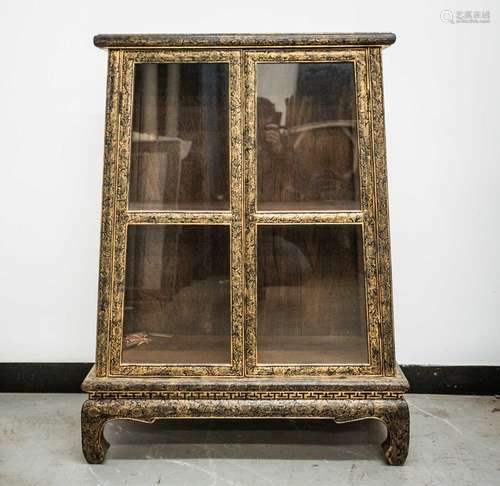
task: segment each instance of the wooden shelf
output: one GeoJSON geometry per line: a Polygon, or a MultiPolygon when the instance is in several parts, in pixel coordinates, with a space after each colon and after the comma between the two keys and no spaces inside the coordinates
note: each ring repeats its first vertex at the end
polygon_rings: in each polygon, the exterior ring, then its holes
{"type": "Polygon", "coordinates": [[[230,365],[230,336],[194,335],[174,335],[171,337],[162,337],[152,336],[149,343],[122,350],[122,361],[127,364],[142,364],[146,363],[157,364],[171,364],[194,365],[199,364],[208,365],[217,364],[230,365]]]}
{"type": "Polygon", "coordinates": [[[367,336],[361,337],[322,335],[315,336],[266,336],[261,338],[258,343],[257,358],[258,364],[267,365],[287,364],[294,365],[307,365],[364,364],[368,364],[367,343],[367,336]]]}

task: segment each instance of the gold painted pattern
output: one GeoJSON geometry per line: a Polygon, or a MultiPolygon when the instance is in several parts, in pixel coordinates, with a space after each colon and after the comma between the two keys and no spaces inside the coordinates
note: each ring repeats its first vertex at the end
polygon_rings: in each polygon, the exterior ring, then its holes
{"type": "Polygon", "coordinates": [[[128,212],[126,215],[126,224],[200,224],[204,225],[225,224],[229,224],[234,221],[235,216],[229,212],[198,213],[180,212],[158,212],[128,212]]]}
{"type": "Polygon", "coordinates": [[[358,211],[352,212],[337,212],[333,213],[323,212],[296,213],[288,212],[259,212],[249,216],[248,223],[267,224],[353,224],[360,224],[364,221],[363,213],[358,211]]]}
{"type": "Polygon", "coordinates": [[[377,263],[378,279],[378,294],[380,311],[381,327],[383,373],[387,376],[395,376],[395,359],[393,321],[392,296],[391,258],[390,249],[389,218],[385,135],[383,93],[381,48],[372,48],[366,51],[369,58],[371,115],[373,158],[376,198],[377,263]]]}
{"type": "Polygon", "coordinates": [[[108,70],[106,94],[106,113],[104,159],[101,220],[101,238],[98,291],[98,306],[96,344],[96,376],[106,376],[108,372],[108,360],[109,352],[108,339],[110,327],[110,322],[112,275],[112,266],[114,239],[114,220],[115,178],[117,150],[117,133],[119,106],[118,107],[121,64],[122,54],[118,51],[110,50],[108,57],[108,70]]]}

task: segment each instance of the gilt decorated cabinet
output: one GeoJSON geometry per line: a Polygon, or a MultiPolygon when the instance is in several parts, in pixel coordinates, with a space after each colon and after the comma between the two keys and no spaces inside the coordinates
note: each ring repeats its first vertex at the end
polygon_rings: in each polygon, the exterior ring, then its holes
{"type": "Polygon", "coordinates": [[[379,419],[389,430],[383,448],[389,464],[404,464],[409,447],[409,413],[403,395],[409,386],[394,358],[390,249],[382,83],[381,50],[394,42],[394,34],[225,35],[98,35],[93,42],[108,51],[108,66],[96,363],[81,386],[89,396],[82,409],[82,434],[84,457],[91,463],[102,462],[108,445],[102,433],[108,420],[129,419],[148,422],[171,418],[279,418],[330,419],[339,423],[363,419],[379,419]]]}

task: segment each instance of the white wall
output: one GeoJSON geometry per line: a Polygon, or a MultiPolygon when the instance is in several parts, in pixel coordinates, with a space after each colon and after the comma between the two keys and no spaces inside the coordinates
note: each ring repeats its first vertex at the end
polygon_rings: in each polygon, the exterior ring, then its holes
{"type": "Polygon", "coordinates": [[[387,133],[390,192],[397,354],[400,362],[426,364],[500,364],[500,253],[499,249],[500,167],[500,136],[498,122],[500,107],[500,8],[493,2],[422,1],[418,2],[336,2],[310,0],[303,4],[287,1],[259,2],[212,1],[188,2],[118,1],[82,2],[21,0],[3,3],[0,15],[1,58],[0,91],[1,176],[0,181],[0,309],[1,331],[0,361],[94,361],[94,351],[102,164],[106,54],[92,46],[92,36],[97,33],[188,32],[303,32],[394,31],[399,41],[384,52],[387,133]],[[444,24],[440,19],[441,10],[491,10],[491,24],[444,24]]]}

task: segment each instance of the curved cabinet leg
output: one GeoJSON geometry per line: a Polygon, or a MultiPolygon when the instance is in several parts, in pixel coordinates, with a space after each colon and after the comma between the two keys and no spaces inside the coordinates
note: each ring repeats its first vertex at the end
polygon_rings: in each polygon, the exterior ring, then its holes
{"type": "Polygon", "coordinates": [[[103,432],[105,423],[109,419],[100,415],[98,410],[94,406],[95,402],[91,400],[87,400],[82,406],[81,419],[82,449],[87,462],[91,464],[99,464],[103,462],[107,451],[109,447],[109,444],[104,437],[103,432]]]}
{"type": "Polygon", "coordinates": [[[402,400],[386,401],[377,417],[384,422],[387,428],[387,438],[382,444],[382,448],[389,464],[394,465],[404,465],[408,454],[410,432],[409,411],[407,403],[403,398],[402,400]]]}

